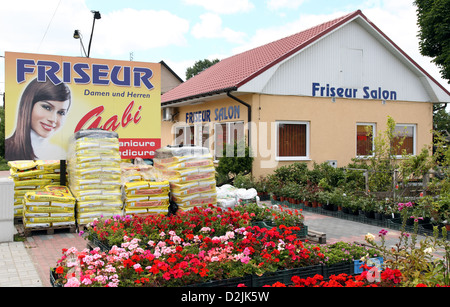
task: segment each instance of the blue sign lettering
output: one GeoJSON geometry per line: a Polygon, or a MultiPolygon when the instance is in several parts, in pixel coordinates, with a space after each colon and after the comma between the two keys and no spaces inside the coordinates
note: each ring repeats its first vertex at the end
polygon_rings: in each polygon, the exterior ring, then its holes
{"type": "MultiPolygon", "coordinates": [[[[354,88],[334,87],[327,84],[323,86],[319,83],[312,83],[312,97],[330,97],[353,98],[358,98],[358,89],[354,88]]],[[[397,91],[392,91],[384,90],[380,87],[377,89],[370,89],[370,87],[366,86],[363,89],[364,95],[361,97],[364,99],[376,99],[393,100],[397,100],[397,91]]]]}
{"type": "MultiPolygon", "coordinates": [[[[236,119],[240,119],[240,106],[231,106],[229,107],[218,108],[214,110],[215,117],[213,121],[220,121],[236,119]]],[[[211,110],[202,110],[204,111],[188,112],[186,114],[186,123],[211,122],[211,110]]]]}
{"type": "Polygon", "coordinates": [[[227,108],[225,107],[218,109],[215,110],[215,121],[219,121],[235,119],[239,119],[240,117],[240,106],[231,106],[227,108]]]}
{"type": "Polygon", "coordinates": [[[154,87],[150,80],[153,76],[153,72],[150,68],[142,67],[134,67],[132,72],[131,67],[121,66],[112,66],[104,64],[93,64],[92,69],[88,63],[76,63],[64,62],[61,66],[58,62],[50,61],[36,61],[28,59],[17,59],[16,63],[17,67],[17,72],[16,79],[18,83],[24,82],[27,74],[34,74],[37,69],[37,77],[39,82],[44,82],[47,78],[52,81],[55,85],[62,83],[71,83],[72,81],[77,84],[109,85],[111,81],[112,84],[120,86],[130,86],[139,87],[144,86],[149,90],[153,89],[154,87]],[[56,75],[62,70],[62,79],[56,75]],[[118,78],[122,73],[122,79],[118,78]]]}
{"type": "Polygon", "coordinates": [[[209,122],[211,121],[210,116],[211,111],[209,110],[203,110],[205,111],[187,112],[186,115],[186,123],[209,122]]]}

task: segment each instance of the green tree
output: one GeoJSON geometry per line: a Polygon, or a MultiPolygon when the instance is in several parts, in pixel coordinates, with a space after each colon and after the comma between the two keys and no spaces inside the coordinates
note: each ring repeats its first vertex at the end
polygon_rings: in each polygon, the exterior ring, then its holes
{"type": "Polygon", "coordinates": [[[420,51],[422,55],[431,57],[433,62],[439,67],[442,77],[450,81],[450,0],[415,0],[414,3],[417,8],[417,13],[419,29],[419,35],[418,33],[420,51]]]}
{"type": "Polygon", "coordinates": [[[450,133],[450,113],[448,112],[444,109],[440,109],[440,110],[435,112],[434,115],[434,127],[436,131],[443,132],[443,133],[448,132],[450,133]]]}
{"type": "Polygon", "coordinates": [[[206,59],[204,60],[200,60],[195,62],[194,66],[187,68],[186,73],[186,80],[187,80],[200,73],[206,69],[210,67],[219,62],[218,58],[211,61],[211,60],[206,59]]]}

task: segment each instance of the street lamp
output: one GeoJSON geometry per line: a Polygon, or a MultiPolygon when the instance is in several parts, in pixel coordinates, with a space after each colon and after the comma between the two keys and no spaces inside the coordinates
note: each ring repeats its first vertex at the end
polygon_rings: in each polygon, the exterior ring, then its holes
{"type": "Polygon", "coordinates": [[[99,11],[90,11],[94,14],[93,19],[93,24],[90,39],[88,47],[88,52],[86,55],[86,49],[85,51],[84,45],[82,41],[81,33],[79,30],[75,30],[74,33],[73,37],[76,39],[80,39],[80,42],[82,46],[85,56],[89,58],[90,57],[90,53],[92,40],[94,30],[95,22],[96,19],[101,19],[101,15],[99,11]]]}
{"type": "Polygon", "coordinates": [[[81,34],[79,30],[75,30],[73,36],[76,39],[80,39],[80,42],[83,49],[84,53],[86,57],[90,57],[86,54],[86,52],[81,36],[81,34]]]}

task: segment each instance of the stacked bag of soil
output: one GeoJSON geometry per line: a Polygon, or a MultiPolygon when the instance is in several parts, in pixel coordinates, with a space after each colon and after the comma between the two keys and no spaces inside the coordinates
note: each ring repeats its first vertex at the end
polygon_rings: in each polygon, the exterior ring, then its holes
{"type": "Polygon", "coordinates": [[[8,165],[10,168],[10,176],[14,182],[14,218],[20,218],[23,216],[24,202],[24,197],[27,192],[45,191],[45,187],[48,185],[59,185],[61,180],[60,167],[60,161],[42,161],[44,160],[30,161],[9,161],[8,165]]]}
{"type": "Polygon", "coordinates": [[[168,212],[169,200],[169,190],[170,186],[168,181],[156,182],[140,180],[142,181],[137,181],[125,183],[124,188],[124,211],[125,215],[145,214],[159,214],[157,213],[165,214],[168,212]]]}
{"type": "Polygon", "coordinates": [[[193,146],[173,147],[169,146],[157,150],[154,160],[154,167],[159,173],[161,177],[170,182],[170,188],[171,200],[175,202],[180,210],[189,210],[197,206],[201,206],[207,204],[217,204],[217,197],[215,175],[215,170],[212,156],[207,148],[193,146]]]}
{"type": "Polygon", "coordinates": [[[46,228],[58,228],[70,226],[75,226],[75,199],[67,187],[63,186],[51,185],[45,187],[44,191],[37,191],[27,192],[24,197],[23,222],[24,227],[33,229],[46,228]]]}
{"type": "Polygon", "coordinates": [[[68,157],[68,180],[70,189],[76,200],[76,219],[78,225],[85,225],[101,217],[111,217],[115,215],[122,215],[123,204],[122,200],[121,183],[121,167],[120,169],[121,157],[119,151],[119,142],[117,133],[99,129],[79,130],[74,136],[70,142],[68,157]]]}

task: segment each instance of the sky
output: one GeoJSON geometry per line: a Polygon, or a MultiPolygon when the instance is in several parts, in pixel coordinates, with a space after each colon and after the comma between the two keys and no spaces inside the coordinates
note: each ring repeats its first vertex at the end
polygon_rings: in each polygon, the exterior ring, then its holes
{"type": "Polygon", "coordinates": [[[360,0],[197,0],[38,0],[2,0],[0,7],[0,93],[4,93],[4,51],[71,56],[84,56],[79,40],[73,38],[74,29],[80,30],[85,48],[88,49],[93,22],[93,10],[101,12],[101,19],[96,21],[93,33],[90,57],[94,58],[137,61],[142,62],[157,62],[164,61],[184,81],[186,69],[197,61],[205,59],[222,59],[287,36],[360,9],[367,17],[416,62],[449,91],[450,87],[447,80],[442,79],[439,70],[430,58],[421,56],[419,50],[416,8],[411,0],[360,0]]]}

